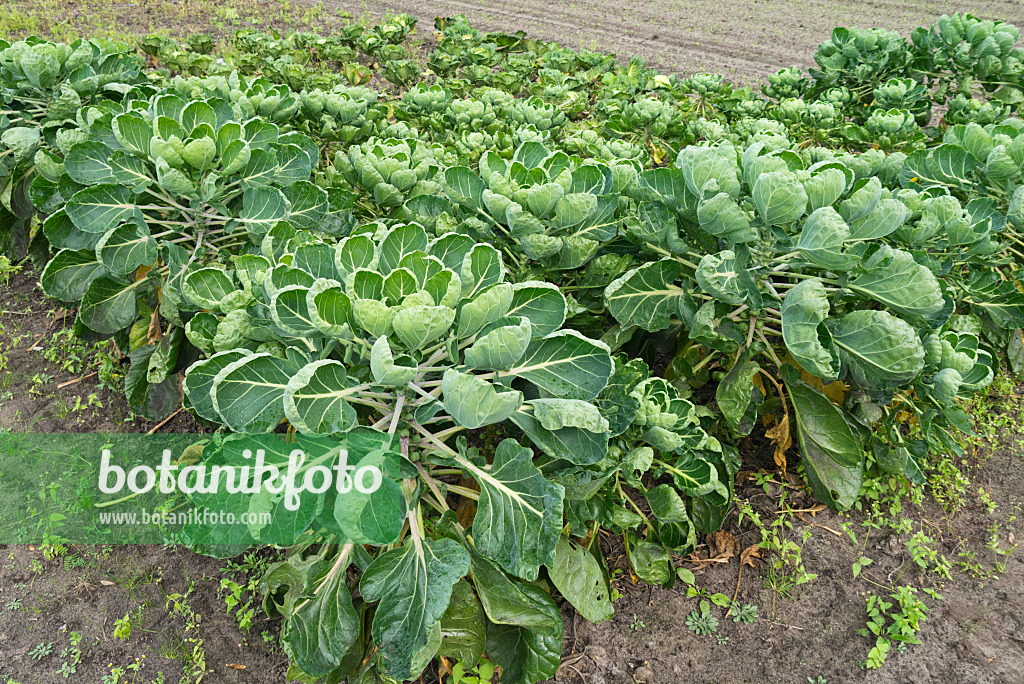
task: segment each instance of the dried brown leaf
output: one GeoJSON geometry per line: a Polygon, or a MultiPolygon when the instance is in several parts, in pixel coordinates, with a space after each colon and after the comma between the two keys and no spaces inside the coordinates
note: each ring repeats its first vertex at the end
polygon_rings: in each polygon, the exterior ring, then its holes
{"type": "Polygon", "coordinates": [[[746,547],[740,554],[740,561],[741,565],[748,565],[751,567],[755,567],[755,559],[760,558],[761,549],[757,544],[746,547]]]}
{"type": "Polygon", "coordinates": [[[787,462],[785,453],[793,445],[789,422],[789,418],[788,413],[783,415],[782,419],[776,426],[766,430],[765,436],[774,444],[774,460],[777,466],[785,472],[787,462]]]}
{"type": "Polygon", "coordinates": [[[739,551],[739,544],[732,534],[723,530],[718,531],[707,535],[706,542],[708,545],[713,559],[718,560],[727,560],[735,556],[739,551]]]}

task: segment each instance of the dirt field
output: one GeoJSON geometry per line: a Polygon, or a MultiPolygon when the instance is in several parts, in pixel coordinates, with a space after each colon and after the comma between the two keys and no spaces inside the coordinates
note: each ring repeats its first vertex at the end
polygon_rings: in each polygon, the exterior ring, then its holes
{"type": "Polygon", "coordinates": [[[625,60],[636,53],[643,56],[653,68],[686,74],[703,71],[722,74],[744,85],[759,85],[766,75],[784,67],[813,65],[813,53],[835,26],[885,27],[907,35],[913,27],[934,22],[941,14],[959,11],[1024,26],[1024,5],[1018,0],[995,2],[870,0],[866,2],[822,0],[660,0],[651,3],[638,0],[478,0],[474,1],[436,0],[427,4],[411,0],[324,0],[324,7],[358,14],[365,10],[378,17],[387,11],[408,12],[421,18],[421,29],[431,30],[433,16],[464,14],[479,30],[526,31],[530,36],[557,41],[567,46],[613,52],[625,60]]]}

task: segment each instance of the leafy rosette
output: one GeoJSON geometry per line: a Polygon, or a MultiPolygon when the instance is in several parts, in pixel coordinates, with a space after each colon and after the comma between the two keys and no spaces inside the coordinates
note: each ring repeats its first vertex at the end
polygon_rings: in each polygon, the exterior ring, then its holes
{"type": "MultiPolygon", "coordinates": [[[[841,380],[866,400],[887,405],[898,394],[911,403],[918,401],[909,391],[934,376],[925,366],[924,336],[942,331],[962,295],[980,315],[1002,317],[1001,328],[1020,326],[1019,293],[1005,302],[996,301],[994,280],[959,281],[955,289],[937,277],[947,267],[909,251],[933,238],[962,264],[1000,248],[989,240],[1000,217],[990,204],[975,203],[967,210],[955,198],[933,189],[927,196],[917,191],[887,190],[876,176],[859,178],[841,162],[827,159],[805,167],[803,158],[786,149],[773,150],[759,142],[740,152],[726,141],[710,147],[684,149],[675,168],[642,173],[641,217],[658,216],[649,205],[660,205],[662,222],[645,221],[631,230],[633,238],[664,256],[626,272],[605,288],[605,305],[622,327],[636,326],[654,332],[677,324],[688,331],[689,345],[679,361],[682,374],[699,383],[700,369],[720,355],[731,355],[716,393],[726,426],[739,434],[748,434],[771,388],[751,390],[751,382],[763,363],[794,363],[823,386],[841,380]],[[709,250],[704,255],[692,254],[692,244],[709,250]]],[[[850,506],[858,493],[848,470],[860,468],[859,446],[846,456],[800,443],[812,486],[821,500],[840,508],[850,506]]],[[[928,407],[949,425],[964,425],[954,399],[960,386],[950,370],[928,394],[928,407]]],[[[963,384],[969,389],[989,380],[983,361],[963,384]]],[[[979,331],[969,333],[956,343],[977,350],[979,331]]]]}
{"type": "MultiPolygon", "coordinates": [[[[419,224],[369,225],[333,245],[304,232],[273,228],[262,242],[261,253],[238,256],[229,267],[190,267],[182,279],[182,295],[198,310],[187,323],[187,338],[210,357],[189,367],[184,385],[189,406],[200,417],[246,434],[273,431],[285,421],[303,435],[340,435],[381,440],[373,458],[394,459],[384,487],[355,504],[349,497],[302,521],[361,544],[379,547],[361,582],[363,599],[379,602],[370,633],[382,655],[381,667],[398,679],[416,675],[438,648],[433,635],[449,601],[448,590],[472,565],[474,578],[489,577],[481,592],[503,585],[510,594],[480,597],[489,619],[505,629],[533,629],[537,638],[557,638],[561,626],[549,618],[550,598],[513,579],[536,580],[540,564],[558,564],[564,490],[534,466],[535,458],[582,468],[607,458],[610,424],[594,403],[614,370],[608,347],[562,327],[567,303],[556,287],[541,282],[508,283],[498,250],[455,233],[431,240],[419,224]],[[449,539],[424,539],[419,497],[429,496],[444,510],[444,488],[478,500],[475,521],[449,539]],[[505,424],[520,428],[537,452],[506,439],[487,457],[452,439],[461,432],[505,424]],[[448,570],[418,569],[416,559],[443,547],[453,560],[448,570]],[[390,608],[402,592],[407,585],[416,615],[397,616],[390,608]],[[447,483],[436,478],[455,472],[477,484],[479,491],[447,483]],[[420,582],[446,584],[435,599],[423,598],[420,582]],[[394,575],[385,595],[375,583],[377,572],[394,575]],[[534,606],[533,617],[513,617],[510,606],[534,606]],[[399,535],[407,518],[416,531],[400,545],[399,535]],[[430,646],[426,659],[415,655],[430,646]]],[[[307,673],[319,676],[340,666],[340,651],[328,666],[314,664],[316,642],[292,642],[295,658],[307,673]]],[[[307,628],[295,614],[285,630],[296,639],[307,628]]],[[[545,653],[559,647],[544,640],[545,653]]]]}
{"type": "Polygon", "coordinates": [[[547,468],[553,478],[565,487],[566,517],[575,534],[584,535],[595,523],[625,535],[627,552],[634,573],[647,582],[670,585],[674,577],[671,556],[693,552],[696,533],[717,530],[732,501],[732,482],[739,463],[734,449],[723,445],[705,431],[700,415],[710,416],[683,397],[675,387],[662,378],[652,375],[642,360],[618,357],[614,374],[596,402],[609,425],[611,444],[606,458],[586,466],[557,461],[547,468]],[[646,508],[637,504],[646,498],[646,508]]]}
{"type": "MultiPolygon", "coordinates": [[[[68,45],[31,39],[11,44],[0,39],[0,253],[20,257],[28,252],[31,221],[35,213],[31,199],[34,185],[39,177],[44,191],[61,175],[60,153],[80,134],[78,116],[83,107],[107,101],[119,102],[145,80],[140,74],[142,63],[128,47],[105,46],[80,40],[68,45]]],[[[45,239],[37,232],[35,257],[45,252],[45,239]]]]}
{"type": "Polygon", "coordinates": [[[462,207],[469,216],[468,225],[484,235],[494,234],[513,243],[529,257],[555,269],[574,269],[583,265],[593,257],[602,243],[617,236],[622,219],[618,212],[619,188],[637,175],[635,167],[629,163],[612,166],[600,162],[575,159],[562,152],[553,152],[540,143],[528,142],[518,147],[510,162],[490,152],[481,156],[478,166],[479,174],[466,167],[451,167],[443,173],[442,184],[448,198],[462,207]]]}
{"type": "Polygon", "coordinates": [[[440,147],[429,145],[419,140],[381,139],[374,138],[360,145],[353,145],[345,152],[337,152],[334,161],[334,168],[349,184],[362,190],[369,201],[385,212],[398,208],[409,199],[419,196],[439,194],[440,186],[436,180],[441,152],[440,147]]]}
{"type": "Polygon", "coordinates": [[[299,94],[301,119],[295,124],[298,129],[318,139],[337,141],[344,143],[358,142],[372,135],[374,123],[382,117],[380,109],[373,106],[377,103],[378,93],[367,88],[343,86],[339,85],[326,92],[316,89],[310,92],[303,91],[299,94]]]}
{"type": "MultiPolygon", "coordinates": [[[[40,276],[45,293],[79,309],[75,324],[77,333],[99,339],[118,335],[123,349],[131,349],[125,338],[140,316],[152,318],[144,325],[162,328],[161,320],[182,326],[180,280],[183,269],[259,243],[271,228],[281,223],[340,234],[350,228],[348,213],[332,212],[332,195],[309,181],[318,156],[318,147],[300,133],[281,134],[277,126],[257,118],[236,122],[233,108],[224,100],[189,101],[167,94],[153,98],[146,106],[120,112],[99,108],[85,110],[81,118],[89,138],[72,146],[62,163],[62,174],[49,191],[62,197],[64,205],[45,220],[42,231],[58,251],[40,276]]],[[[132,404],[141,414],[153,416],[163,412],[143,407],[132,404]]]]}

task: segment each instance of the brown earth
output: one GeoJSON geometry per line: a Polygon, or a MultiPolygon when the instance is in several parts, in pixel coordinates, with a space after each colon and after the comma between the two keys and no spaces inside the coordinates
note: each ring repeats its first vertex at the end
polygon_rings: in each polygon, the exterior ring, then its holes
{"type": "MultiPolygon", "coordinates": [[[[227,562],[192,553],[181,547],[137,546],[72,546],[60,557],[47,558],[42,547],[0,544],[0,684],[101,684],[114,667],[125,668],[138,660],[140,667],[135,680],[129,671],[117,684],[190,683],[197,681],[188,660],[198,646],[205,656],[206,684],[276,684],[284,681],[287,661],[277,643],[278,621],[267,619],[255,598],[251,629],[241,630],[235,617],[228,614],[220,581],[226,577],[244,586],[248,580],[244,573],[224,572],[227,562]],[[81,635],[81,662],[66,677],[57,670],[71,657],[61,655],[75,633],[81,635]],[[132,615],[132,631],[126,640],[114,638],[115,620],[132,615]],[[193,621],[168,598],[174,595],[197,616],[193,621]],[[34,648],[53,643],[50,654],[33,658],[34,648]]],[[[145,432],[157,426],[131,415],[121,391],[104,387],[96,373],[95,357],[64,336],[75,316],[39,292],[36,275],[27,267],[0,286],[0,430],[16,432],[145,432]],[[78,355],[84,358],[71,369],[59,365],[78,355]]],[[[195,432],[201,430],[184,411],[158,428],[168,432],[195,432]]],[[[26,494],[25,526],[38,528],[40,503],[34,492],[26,494]]],[[[56,499],[69,506],[69,496],[58,492],[56,499]]],[[[122,358],[118,371],[124,373],[126,362],[122,358]]]]}
{"type": "Polygon", "coordinates": [[[386,12],[407,12],[420,18],[420,31],[432,31],[433,17],[464,14],[476,29],[495,31],[526,31],[530,37],[559,41],[564,46],[613,52],[626,61],[634,54],[643,56],[652,68],[689,75],[695,72],[721,73],[737,84],[759,86],[766,75],[789,66],[812,66],[816,46],[828,38],[834,26],[880,27],[897,30],[906,37],[915,26],[933,24],[942,13],[969,12],[981,18],[998,19],[1024,27],[1024,5],[1018,0],[963,2],[873,0],[857,1],[803,0],[795,3],[778,0],[661,0],[652,3],[635,0],[581,0],[574,2],[543,0],[436,0],[427,4],[410,0],[324,0],[324,7],[358,13],[366,10],[377,19],[386,12]]]}
{"type": "MultiPolygon", "coordinates": [[[[711,605],[720,625],[717,634],[699,636],[686,629],[685,616],[698,609],[698,598],[686,598],[686,587],[679,583],[672,590],[634,586],[626,579],[616,583],[624,597],[616,601],[613,621],[595,625],[563,609],[567,629],[563,666],[557,681],[569,684],[617,684],[683,682],[733,684],[840,684],[849,682],[961,684],[1012,684],[1024,681],[1024,555],[1011,552],[1002,573],[993,572],[994,553],[986,545],[994,528],[1003,549],[1013,545],[1014,516],[1019,515],[1024,489],[1020,446],[999,448],[984,465],[971,473],[975,486],[983,486],[999,507],[991,515],[973,493],[960,513],[948,516],[933,502],[901,513],[913,520],[913,532],[873,531],[865,540],[864,515],[824,512],[795,519],[788,538],[800,544],[805,529],[812,534],[801,550],[806,571],[818,577],[793,589],[788,599],[769,588],[768,572],[763,560],[755,568],[745,567],[739,582],[738,602],[758,605],[758,622],[749,625],[724,618],[726,609],[711,605]],[[900,653],[893,649],[881,670],[864,670],[862,665],[875,640],[858,634],[867,621],[865,602],[869,592],[886,598],[892,586],[912,585],[929,609],[918,638],[923,642],[900,653]],[[951,581],[917,568],[906,543],[919,530],[936,540],[934,548],[954,565],[951,581]],[[964,553],[975,553],[982,568],[993,576],[981,578],[956,565],[969,558],[964,553]],[[862,554],[874,561],[854,580],[852,566],[862,554]],[[861,546],[855,547],[840,525],[851,522],[861,546]],[[944,600],[936,600],[921,591],[925,587],[936,590],[944,600]]],[[[732,597],[737,590],[738,558],[697,572],[696,586],[732,597]]],[[[768,496],[759,487],[748,486],[738,490],[768,522],[775,515],[778,487],[768,496]]],[[[735,513],[725,525],[743,547],[759,542],[761,534],[747,522],[737,528],[735,513]]],[[[1016,441],[1007,434],[1006,445],[1016,441]]]]}

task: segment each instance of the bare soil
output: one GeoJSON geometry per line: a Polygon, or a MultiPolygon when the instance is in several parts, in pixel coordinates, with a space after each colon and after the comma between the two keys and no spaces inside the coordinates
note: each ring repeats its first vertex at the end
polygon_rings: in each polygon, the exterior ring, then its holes
{"type": "MultiPolygon", "coordinates": [[[[684,682],[830,684],[853,682],[962,684],[1009,684],[1024,681],[1024,556],[1018,551],[1010,554],[1003,573],[993,573],[994,553],[985,546],[995,523],[1002,548],[1013,546],[1012,517],[1019,514],[1024,487],[1020,446],[1000,448],[972,474],[975,486],[983,486],[999,507],[990,515],[974,493],[960,512],[948,515],[933,503],[902,511],[914,521],[913,531],[923,530],[938,543],[933,547],[955,565],[950,581],[918,569],[905,543],[912,535],[873,530],[865,542],[864,514],[843,515],[828,510],[796,520],[787,538],[799,543],[805,530],[813,534],[801,549],[806,571],[818,577],[792,590],[789,599],[770,589],[765,562],[745,568],[738,584],[738,602],[758,605],[759,620],[751,625],[724,619],[725,609],[711,606],[726,644],[713,635],[698,636],[685,627],[686,615],[698,609],[698,598],[686,598],[686,587],[680,583],[671,589],[634,586],[626,578],[616,584],[623,596],[616,603],[613,621],[594,626],[566,609],[565,661],[558,682],[597,684],[684,682]],[[864,670],[862,664],[875,640],[858,634],[867,621],[865,602],[868,593],[886,597],[890,585],[913,585],[929,610],[916,644],[901,653],[893,650],[882,670],[864,670]],[[980,578],[955,566],[970,551],[990,577],[980,578]],[[874,561],[854,580],[851,567],[862,554],[874,561]],[[840,525],[851,522],[861,546],[855,547],[840,525]],[[944,600],[936,600],[919,590],[926,587],[937,591],[944,600]]],[[[737,590],[738,558],[696,571],[696,586],[732,597],[737,590]]],[[[778,488],[766,495],[759,486],[738,487],[737,496],[748,499],[766,522],[775,514],[778,488]]],[[[737,528],[735,514],[725,525],[742,548],[760,541],[760,533],[747,522],[737,528]]]]}
{"type": "Polygon", "coordinates": [[[431,31],[433,17],[464,14],[476,29],[494,31],[526,31],[531,37],[555,41],[572,48],[585,48],[614,53],[624,60],[640,54],[650,66],[668,73],[718,72],[740,85],[760,86],[766,75],[790,66],[811,67],[816,46],[828,39],[834,26],[879,27],[896,30],[906,37],[914,27],[933,23],[942,13],[969,12],[981,18],[998,19],[1024,27],[1024,5],[1018,0],[965,2],[961,0],[900,2],[896,0],[805,0],[797,2],[781,0],[658,0],[650,3],[637,0],[579,0],[575,2],[543,0],[436,0],[428,4],[411,0],[324,0],[324,7],[357,13],[363,10],[378,18],[388,11],[410,13],[420,18],[420,32],[431,31]]]}
{"type": "MultiPolygon", "coordinates": [[[[71,546],[63,556],[48,559],[40,546],[0,545],[0,681],[4,684],[100,684],[113,668],[140,663],[137,680],[129,673],[118,684],[196,682],[190,659],[197,646],[205,657],[205,683],[284,683],[287,661],[276,641],[280,621],[265,618],[256,596],[251,629],[242,631],[235,617],[228,614],[220,584],[224,577],[245,585],[244,574],[223,571],[227,562],[192,553],[182,547],[134,546],[71,546]],[[60,656],[74,633],[81,635],[81,662],[66,676],[58,671],[71,656],[60,656]],[[115,620],[132,615],[133,627],[127,639],[114,638],[115,620]],[[167,598],[179,594],[198,618],[193,622],[167,598]],[[52,653],[33,658],[35,648],[52,643],[52,653]]],[[[103,387],[88,359],[72,373],[45,358],[66,359],[73,350],[53,341],[74,322],[74,313],[43,297],[35,274],[28,266],[0,288],[0,429],[16,432],[147,432],[157,425],[132,416],[121,392],[103,387]],[[102,405],[90,405],[90,396],[102,405]]],[[[157,429],[169,432],[197,432],[202,431],[184,411],[157,429]]],[[[26,524],[35,520],[36,493],[26,493],[26,524]]]]}

